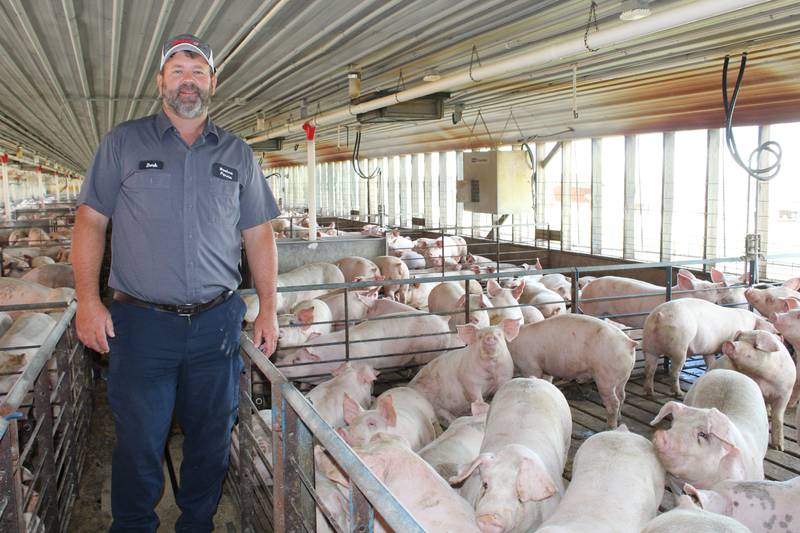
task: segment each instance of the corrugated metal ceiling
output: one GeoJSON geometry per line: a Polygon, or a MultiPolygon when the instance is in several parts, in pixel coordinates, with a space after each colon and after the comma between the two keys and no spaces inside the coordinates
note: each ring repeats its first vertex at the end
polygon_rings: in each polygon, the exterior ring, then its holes
{"type": "MultiPolygon", "coordinates": [[[[155,80],[160,43],[171,35],[191,31],[210,41],[221,70],[211,116],[226,129],[246,137],[277,123],[299,119],[303,104],[308,115],[347,104],[347,65],[357,65],[362,71],[363,92],[397,87],[401,79],[408,86],[419,84],[426,68],[434,67],[443,74],[468,67],[474,45],[482,62],[553,40],[584,35],[591,2],[584,0],[210,0],[6,0],[0,6],[0,137],[82,172],[88,165],[99,138],[119,122],[157,111],[155,80]]],[[[363,156],[513,142],[533,135],[563,137],[721,126],[720,64],[724,54],[750,50],[750,62],[737,113],[737,124],[800,120],[800,6],[797,1],[775,0],[755,7],[661,33],[660,38],[626,43],[623,48],[586,53],[565,63],[455,91],[446,111],[456,102],[465,104],[464,121],[453,126],[449,116],[438,122],[364,126],[363,156]],[[577,65],[578,120],[572,117],[572,64],[577,65]],[[470,132],[479,109],[491,133],[491,141],[482,124],[470,132]]],[[[345,134],[330,126],[319,131],[318,147],[320,160],[343,159],[349,155],[345,134]]],[[[599,1],[597,12],[600,29],[619,24],[620,1],[599,1]]],[[[303,136],[290,136],[285,151],[269,155],[271,163],[302,162],[305,156],[293,147],[303,136]]],[[[684,0],[656,0],[654,11],[688,3],[684,0]]]]}

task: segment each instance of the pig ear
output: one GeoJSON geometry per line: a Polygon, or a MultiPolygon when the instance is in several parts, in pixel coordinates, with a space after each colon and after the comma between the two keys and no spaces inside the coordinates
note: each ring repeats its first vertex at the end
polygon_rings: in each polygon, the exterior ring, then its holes
{"type": "Polygon", "coordinates": [[[414,247],[415,247],[421,250],[425,250],[429,247],[427,241],[423,241],[419,240],[421,241],[414,241],[414,247]]]}
{"type": "Polygon", "coordinates": [[[735,352],[735,345],[730,341],[725,341],[722,345],[722,352],[725,356],[732,357],[735,352]]]}
{"type": "Polygon", "coordinates": [[[379,413],[387,422],[387,426],[394,427],[397,423],[397,417],[393,402],[391,395],[390,395],[380,397],[377,403],[377,409],[379,413]]]}
{"type": "Polygon", "coordinates": [[[495,279],[490,279],[487,283],[487,292],[490,297],[494,297],[501,293],[502,288],[495,279]]]}
{"type": "Polygon", "coordinates": [[[781,344],[778,338],[774,335],[767,332],[761,331],[756,336],[756,340],[755,347],[760,350],[768,352],[778,352],[781,348],[781,344]]]}
{"type": "Polygon", "coordinates": [[[616,428],[616,432],[617,431],[625,433],[629,433],[630,432],[629,429],[626,424],[621,424],[616,428]]]}
{"type": "Polygon", "coordinates": [[[366,365],[358,369],[358,376],[360,384],[368,384],[373,382],[377,379],[379,372],[371,367],[370,365],[366,365]]]}
{"type": "Polygon", "coordinates": [[[344,487],[349,487],[349,480],[338,466],[326,452],[322,446],[317,445],[314,448],[315,463],[317,470],[334,483],[338,484],[344,487]]]}
{"type": "Polygon", "coordinates": [[[298,311],[296,314],[296,316],[299,323],[308,325],[313,324],[314,320],[314,307],[309,307],[298,311]]]}
{"type": "Polygon", "coordinates": [[[679,289],[684,290],[695,290],[695,282],[696,278],[689,272],[682,269],[679,271],[678,278],[678,285],[679,289]]]}
{"type": "Polygon", "coordinates": [[[726,287],[728,284],[725,277],[723,273],[715,268],[711,268],[711,278],[714,283],[723,283],[726,287]]]}
{"type": "Polygon", "coordinates": [[[471,271],[475,274],[480,274],[481,272],[481,267],[477,264],[472,263],[470,267],[471,271]]]}
{"type": "Polygon", "coordinates": [[[465,324],[456,326],[458,333],[459,338],[467,345],[473,344],[477,339],[479,329],[475,325],[471,324],[465,324]]]}
{"type": "Polygon", "coordinates": [[[523,503],[531,501],[539,501],[544,500],[554,495],[557,491],[557,487],[546,469],[538,458],[532,458],[526,457],[521,462],[517,476],[516,485],[518,499],[523,503]]]}
{"type": "Polygon", "coordinates": [[[343,412],[345,423],[348,425],[352,424],[356,417],[357,417],[363,412],[363,408],[354,400],[346,393],[344,393],[343,406],[343,412]]]}
{"type": "Polygon", "coordinates": [[[519,333],[520,329],[520,323],[519,319],[507,318],[502,321],[501,325],[507,342],[513,341],[519,333]]]}
{"type": "Polygon", "coordinates": [[[736,430],[732,422],[727,415],[715,408],[711,408],[707,415],[708,432],[718,438],[726,447],[726,451],[729,447],[736,448],[735,437],[734,433],[736,430]]]}
{"type": "Polygon", "coordinates": [[[394,237],[398,237],[400,234],[399,229],[395,228],[391,230],[391,235],[394,237]]]}
{"type": "Polygon", "coordinates": [[[442,239],[437,239],[435,242],[436,247],[438,248],[442,248],[444,247],[442,239]]]}
{"type": "Polygon", "coordinates": [[[523,292],[525,287],[525,282],[524,280],[520,280],[519,285],[513,289],[512,290],[512,295],[515,300],[519,300],[519,299],[523,292]]]}
{"type": "Polygon", "coordinates": [[[683,490],[685,494],[692,499],[693,503],[696,503],[699,508],[703,509],[707,507],[710,502],[710,499],[707,494],[707,491],[703,490],[699,490],[692,485],[688,483],[683,485],[683,490]]]}
{"type": "Polygon", "coordinates": [[[655,425],[668,415],[674,415],[681,412],[685,407],[685,405],[678,402],[670,401],[664,404],[657,415],[650,423],[651,427],[655,425]]]}
{"type": "Polygon", "coordinates": [[[481,401],[477,401],[471,403],[470,407],[472,416],[479,416],[487,414],[489,410],[490,405],[488,403],[481,401]]]}
{"type": "Polygon", "coordinates": [[[739,339],[743,332],[742,330],[737,330],[732,339],[732,341],[736,341],[739,339]]]}
{"type": "Polygon", "coordinates": [[[449,478],[448,481],[451,485],[458,484],[464,481],[472,474],[474,470],[482,465],[487,464],[494,460],[494,454],[490,453],[482,453],[471,462],[461,467],[456,475],[449,478]]]}
{"type": "Polygon", "coordinates": [[[376,303],[378,299],[374,295],[369,293],[365,294],[360,293],[356,293],[358,298],[366,307],[371,309],[376,303]]]}
{"type": "Polygon", "coordinates": [[[351,366],[349,362],[345,362],[340,365],[330,373],[334,376],[339,376],[351,369],[351,366]]]}
{"type": "Polygon", "coordinates": [[[690,510],[688,511],[695,510],[698,508],[693,501],[688,495],[684,494],[677,497],[677,504],[675,509],[690,510]]]}
{"type": "Polygon", "coordinates": [[[800,277],[796,277],[785,281],[782,285],[783,286],[790,289],[795,291],[799,291],[800,289],[800,277]]]}
{"type": "Polygon", "coordinates": [[[340,428],[336,428],[336,431],[343,440],[349,444],[351,444],[349,433],[346,428],[342,427],[338,427],[340,428]]]}
{"type": "Polygon", "coordinates": [[[543,268],[539,258],[537,257],[534,267],[535,270],[543,270],[543,268]]]}
{"type": "Polygon", "coordinates": [[[740,450],[736,445],[722,440],[722,446],[727,453],[720,461],[719,466],[720,470],[720,478],[725,479],[740,480],[747,479],[747,470],[745,464],[744,459],[740,450]]]}
{"type": "Polygon", "coordinates": [[[781,303],[783,312],[787,312],[800,306],[800,300],[793,298],[779,298],[781,303]]]}
{"type": "MultiPolygon", "coordinates": [[[[297,362],[320,362],[320,357],[316,355],[311,352],[306,348],[302,348],[298,350],[297,362]]],[[[320,334],[317,332],[313,332],[312,335],[317,336],[320,334]]],[[[309,339],[313,337],[310,336],[309,339]]]]}

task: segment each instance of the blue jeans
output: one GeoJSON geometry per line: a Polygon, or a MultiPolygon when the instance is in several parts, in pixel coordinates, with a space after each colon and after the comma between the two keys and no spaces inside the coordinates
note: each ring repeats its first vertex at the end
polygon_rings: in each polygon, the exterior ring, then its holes
{"type": "Polygon", "coordinates": [[[116,337],[109,339],[111,353],[108,384],[108,399],[114,418],[116,437],[112,463],[112,532],[155,532],[160,523],[154,509],[162,494],[164,483],[162,460],[174,410],[184,435],[183,456],[180,471],[180,488],[176,501],[182,513],[176,524],[176,532],[211,532],[227,469],[231,431],[237,412],[240,373],[243,365],[239,350],[239,337],[246,304],[235,293],[224,302],[190,318],[115,301],[110,306],[116,337]]]}

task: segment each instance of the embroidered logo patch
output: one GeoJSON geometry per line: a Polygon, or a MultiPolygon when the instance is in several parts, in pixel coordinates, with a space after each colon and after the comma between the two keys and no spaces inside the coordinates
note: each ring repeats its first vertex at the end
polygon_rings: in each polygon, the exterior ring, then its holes
{"type": "Polygon", "coordinates": [[[230,167],[217,163],[213,163],[212,168],[212,176],[223,179],[229,181],[233,181],[238,182],[238,171],[234,168],[230,167]]]}
{"type": "Polygon", "coordinates": [[[154,160],[145,160],[139,162],[139,170],[156,169],[164,169],[164,164],[162,161],[154,160]]]}

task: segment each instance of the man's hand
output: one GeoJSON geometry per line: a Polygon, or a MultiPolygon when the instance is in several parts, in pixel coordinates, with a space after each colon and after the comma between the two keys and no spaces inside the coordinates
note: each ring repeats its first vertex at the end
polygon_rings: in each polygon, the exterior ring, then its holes
{"type": "Polygon", "coordinates": [[[112,319],[108,310],[99,299],[94,301],[84,302],[78,302],[76,314],[76,327],[78,337],[85,346],[99,353],[108,353],[109,349],[107,337],[115,337],[112,319]]]}
{"type": "Polygon", "coordinates": [[[269,313],[259,312],[254,323],[253,332],[253,344],[269,357],[274,352],[277,346],[278,334],[278,325],[276,313],[269,313]]]}

